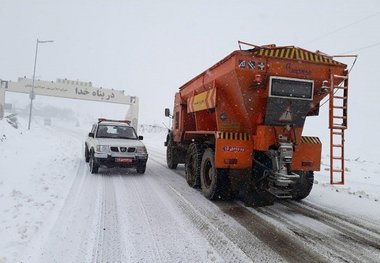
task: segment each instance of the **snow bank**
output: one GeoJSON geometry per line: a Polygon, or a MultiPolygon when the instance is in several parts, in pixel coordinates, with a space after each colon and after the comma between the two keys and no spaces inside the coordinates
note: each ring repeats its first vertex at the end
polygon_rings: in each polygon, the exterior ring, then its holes
{"type": "MultiPolygon", "coordinates": [[[[345,166],[345,186],[333,186],[334,190],[338,192],[343,192],[355,196],[359,198],[365,198],[377,202],[380,200],[380,162],[377,163],[369,161],[361,160],[358,158],[353,160],[351,159],[346,159],[345,166]]],[[[329,186],[329,171],[330,167],[329,162],[329,157],[327,156],[322,158],[321,172],[317,173],[318,179],[324,186],[329,186]]]]}
{"type": "Polygon", "coordinates": [[[21,126],[17,130],[11,126],[3,119],[0,123],[0,221],[0,262],[15,262],[32,238],[49,224],[49,221],[62,203],[66,192],[74,176],[80,161],[81,153],[79,148],[78,138],[59,132],[54,128],[42,126],[34,123],[30,132],[21,126]]]}

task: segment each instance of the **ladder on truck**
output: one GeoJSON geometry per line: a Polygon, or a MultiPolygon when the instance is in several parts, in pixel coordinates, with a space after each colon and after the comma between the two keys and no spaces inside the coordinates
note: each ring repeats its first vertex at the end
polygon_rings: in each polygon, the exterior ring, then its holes
{"type": "Polygon", "coordinates": [[[330,140],[330,184],[344,184],[345,165],[344,152],[344,148],[345,138],[344,133],[347,128],[347,117],[348,95],[348,75],[344,76],[336,75],[332,74],[330,82],[331,86],[329,97],[329,118],[330,140]]]}

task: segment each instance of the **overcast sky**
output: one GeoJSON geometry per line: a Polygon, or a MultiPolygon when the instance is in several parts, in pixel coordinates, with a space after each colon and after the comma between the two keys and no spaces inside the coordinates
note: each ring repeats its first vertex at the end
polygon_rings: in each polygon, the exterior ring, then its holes
{"type": "MultiPolygon", "coordinates": [[[[331,55],[352,51],[360,56],[351,74],[350,93],[350,135],[357,140],[359,135],[363,135],[363,128],[373,123],[373,118],[380,119],[378,72],[380,56],[380,0],[338,0],[279,1],[274,0],[258,1],[224,1],[210,0],[206,1],[162,0],[158,1],[130,0],[64,0],[0,0],[0,79],[15,80],[20,76],[32,77],[36,38],[55,41],[40,46],[36,76],[43,80],[55,80],[61,78],[90,81],[96,86],[125,90],[126,94],[139,96],[140,100],[140,123],[161,123],[165,120],[163,113],[165,107],[172,107],[174,94],[180,86],[238,48],[237,41],[241,40],[260,45],[272,43],[279,45],[294,45],[313,51],[320,50],[331,55]]],[[[321,133],[327,134],[327,112],[322,111],[322,116],[307,128],[322,127],[321,133]]],[[[374,136],[369,130],[365,137],[374,136]]],[[[367,146],[373,146],[368,138],[367,146]]],[[[68,103],[60,100],[61,105],[68,103]]]]}

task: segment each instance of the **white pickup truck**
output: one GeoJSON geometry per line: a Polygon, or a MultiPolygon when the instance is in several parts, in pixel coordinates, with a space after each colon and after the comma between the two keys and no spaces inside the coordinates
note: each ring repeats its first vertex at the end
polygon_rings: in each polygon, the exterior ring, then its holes
{"type": "Polygon", "coordinates": [[[129,121],[110,120],[104,119],[99,119],[99,121],[93,125],[91,132],[89,133],[85,143],[85,161],[89,162],[90,172],[94,174],[98,172],[99,167],[106,167],[108,168],[115,167],[136,168],[137,172],[141,174],[145,173],[148,155],[146,148],[142,142],[144,136],[137,136],[135,129],[129,125],[129,121]]]}

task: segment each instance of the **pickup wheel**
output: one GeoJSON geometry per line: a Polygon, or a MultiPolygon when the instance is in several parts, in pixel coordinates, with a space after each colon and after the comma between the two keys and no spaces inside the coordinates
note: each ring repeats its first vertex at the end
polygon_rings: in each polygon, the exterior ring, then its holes
{"type": "Polygon", "coordinates": [[[137,173],[140,174],[144,174],[146,170],[146,163],[140,163],[142,164],[138,164],[138,166],[136,168],[137,173]]]}
{"type": "Polygon", "coordinates": [[[96,163],[95,158],[93,153],[92,153],[90,158],[89,159],[89,165],[91,174],[95,174],[98,173],[99,165],[96,163]]]}
{"type": "Polygon", "coordinates": [[[85,162],[88,163],[90,159],[90,154],[86,144],[85,145],[85,162]]]}

